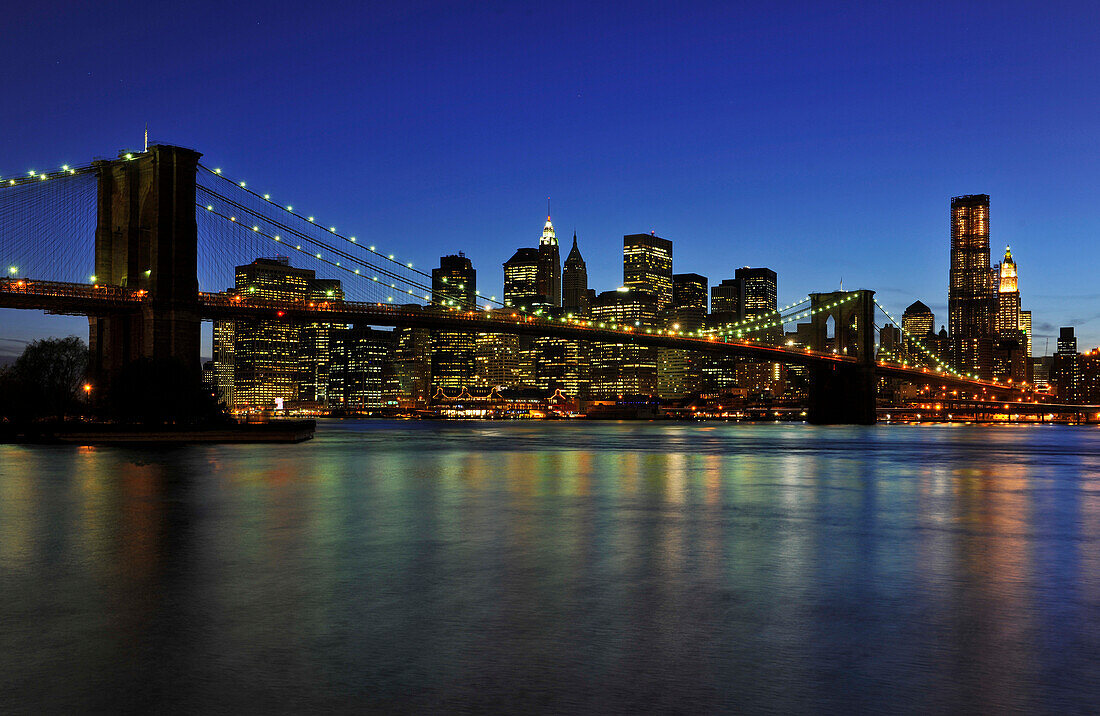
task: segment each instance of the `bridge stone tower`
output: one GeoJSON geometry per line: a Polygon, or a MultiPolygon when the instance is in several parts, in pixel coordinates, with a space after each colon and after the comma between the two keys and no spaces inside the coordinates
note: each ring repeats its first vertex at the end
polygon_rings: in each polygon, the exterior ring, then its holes
{"type": "Polygon", "coordinates": [[[874,291],[868,290],[810,293],[812,315],[811,322],[812,350],[823,351],[828,349],[827,325],[830,318],[834,320],[835,330],[832,347],[839,354],[854,356],[859,360],[856,364],[820,365],[813,368],[808,419],[812,424],[874,424],[876,420],[875,339],[874,312],[874,291]]]}
{"type": "Polygon", "coordinates": [[[98,210],[95,238],[95,274],[97,283],[147,291],[149,298],[140,312],[90,318],[91,363],[95,374],[108,381],[130,362],[140,358],[181,360],[186,367],[199,371],[200,321],[198,307],[196,199],[196,176],[199,153],[177,146],[153,145],[146,152],[120,155],[119,159],[95,162],[98,176],[98,210]]]}

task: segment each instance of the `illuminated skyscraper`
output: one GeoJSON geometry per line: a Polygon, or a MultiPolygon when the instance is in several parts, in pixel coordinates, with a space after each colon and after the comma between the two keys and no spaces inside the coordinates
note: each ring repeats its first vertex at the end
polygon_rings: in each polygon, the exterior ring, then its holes
{"type": "MultiPolygon", "coordinates": [[[[663,399],[679,398],[699,390],[702,382],[702,369],[705,358],[703,354],[683,350],[662,347],[658,349],[658,395],[663,399]]],[[[673,275],[673,302],[666,324],[667,328],[676,331],[689,332],[696,331],[703,327],[708,305],[708,279],[698,274],[685,273],[673,275]]]]}
{"type": "Polygon", "coordinates": [[[960,371],[988,380],[993,374],[995,291],[989,253],[989,195],[954,196],[951,203],[951,263],[949,275],[948,326],[953,346],[951,363],[960,371]]]}
{"type": "Polygon", "coordinates": [[[743,267],[735,270],[735,278],[742,283],[742,295],[741,318],[746,319],[761,318],[775,313],[777,309],[777,274],[772,269],[743,267]]]}
{"type": "MultiPolygon", "coordinates": [[[[267,409],[298,399],[300,326],[282,321],[256,319],[241,319],[234,322],[234,402],[238,408],[267,409]]],[[[304,301],[309,295],[311,282],[315,279],[315,271],[291,267],[287,257],[258,258],[250,264],[236,267],[235,292],[243,296],[283,301],[304,301]]]]}
{"type": "MultiPolygon", "coordinates": [[[[332,353],[331,339],[333,331],[347,329],[346,324],[338,324],[315,322],[301,327],[299,335],[299,363],[300,367],[298,400],[318,403],[324,405],[329,403],[328,397],[329,375],[332,353]]],[[[344,295],[341,282],[335,279],[315,279],[310,280],[308,298],[312,302],[321,304],[327,301],[344,300],[344,295]]]]}
{"type": "Polygon", "coordinates": [[[230,320],[221,320],[213,322],[213,338],[214,386],[219,402],[230,408],[235,407],[235,387],[234,383],[235,369],[235,322],[230,320]]]}
{"type": "Polygon", "coordinates": [[[503,264],[504,274],[504,290],[503,299],[506,306],[528,309],[540,305],[546,304],[547,300],[546,296],[540,293],[538,285],[539,261],[539,253],[537,249],[529,248],[519,248],[508,261],[503,264]]]}
{"type": "Polygon", "coordinates": [[[331,361],[329,371],[328,405],[351,411],[370,412],[397,406],[397,398],[392,373],[396,336],[394,331],[378,330],[363,326],[334,329],[331,334],[331,361]]]}
{"type": "Polygon", "coordinates": [[[658,311],[663,310],[673,302],[673,291],[672,268],[673,264],[672,242],[651,234],[624,235],[624,286],[634,291],[644,291],[649,293],[655,298],[658,311]]]}
{"type": "Polygon", "coordinates": [[[1050,377],[1055,384],[1058,396],[1061,401],[1068,403],[1080,403],[1082,398],[1081,362],[1077,347],[1077,342],[1073,327],[1061,327],[1050,377]]]}
{"type": "Polygon", "coordinates": [[[565,261],[562,276],[562,304],[565,311],[585,315],[588,311],[588,286],[586,265],[578,248],[576,232],[574,232],[572,247],[565,261]]]}
{"type": "Polygon", "coordinates": [[[1020,298],[1018,287],[1017,267],[1012,257],[1010,249],[1006,247],[1005,256],[1000,265],[995,322],[995,328],[998,333],[1006,331],[1015,331],[1019,329],[1020,298]]]}
{"type": "Polygon", "coordinates": [[[906,360],[925,362],[922,357],[927,358],[927,352],[932,352],[928,334],[933,334],[935,321],[933,312],[922,302],[918,300],[905,309],[902,318],[902,327],[905,336],[903,348],[903,353],[906,360]]]}
{"type": "Polygon", "coordinates": [[[440,258],[440,267],[432,269],[432,284],[433,304],[455,307],[475,307],[476,285],[476,272],[469,259],[460,251],[457,255],[444,256],[440,258]]]}
{"type": "MultiPolygon", "coordinates": [[[[474,356],[476,348],[476,333],[461,331],[432,331],[432,348],[431,371],[433,385],[448,387],[462,387],[469,384],[474,373],[474,356]]],[[[439,268],[432,269],[432,287],[433,303],[451,308],[471,308],[476,306],[476,272],[470,260],[461,253],[441,257],[439,268]]]]}
{"type": "MultiPolygon", "coordinates": [[[[640,346],[632,343],[597,343],[591,345],[591,378],[590,395],[595,398],[616,398],[639,395],[655,395],[657,390],[657,368],[658,352],[656,348],[640,346]]],[[[598,323],[634,326],[637,330],[657,327],[657,302],[651,293],[624,288],[616,291],[605,291],[598,295],[592,309],[592,320],[598,323]]]]}
{"type": "Polygon", "coordinates": [[[992,294],[989,246],[989,196],[982,194],[953,197],[951,204],[951,262],[949,278],[949,334],[956,338],[985,338],[992,334],[991,306],[990,301],[992,294]]]}
{"type": "Polygon", "coordinates": [[[1032,347],[1032,312],[1029,310],[1021,310],[1019,319],[1020,325],[1020,329],[1024,331],[1026,342],[1026,354],[1029,359],[1033,356],[1032,347]]]}
{"type": "Polygon", "coordinates": [[[552,306],[561,306],[561,297],[562,283],[560,258],[557,238],[549,214],[539,240],[536,285],[537,293],[545,297],[545,302],[552,306]]]}

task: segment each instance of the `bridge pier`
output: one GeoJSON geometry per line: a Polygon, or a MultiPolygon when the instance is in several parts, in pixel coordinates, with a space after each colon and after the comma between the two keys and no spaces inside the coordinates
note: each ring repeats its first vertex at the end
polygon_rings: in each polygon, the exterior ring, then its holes
{"type": "Polygon", "coordinates": [[[809,397],[808,421],[812,424],[874,424],[877,420],[876,402],[877,388],[875,355],[874,290],[858,290],[810,294],[812,315],[811,322],[812,349],[820,351],[833,350],[838,354],[855,357],[858,362],[854,363],[815,366],[811,373],[812,380],[809,397]],[[831,339],[827,335],[827,322],[831,316],[835,325],[835,334],[831,339]]]}
{"type": "Polygon", "coordinates": [[[877,422],[876,400],[877,384],[874,367],[862,364],[816,365],[811,374],[812,382],[809,398],[808,422],[818,425],[839,424],[852,424],[871,425],[877,422]]]}
{"type": "Polygon", "coordinates": [[[91,367],[102,383],[107,383],[135,359],[174,360],[197,375],[199,370],[200,330],[197,277],[196,176],[199,153],[180,147],[156,144],[144,152],[96,163],[98,178],[98,203],[95,239],[95,277],[98,285],[121,286],[149,292],[141,312],[113,314],[90,318],[91,367]]]}

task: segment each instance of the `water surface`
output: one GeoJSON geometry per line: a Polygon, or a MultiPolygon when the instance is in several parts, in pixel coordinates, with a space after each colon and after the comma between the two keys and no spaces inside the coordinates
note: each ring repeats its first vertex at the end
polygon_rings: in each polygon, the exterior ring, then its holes
{"type": "Polygon", "coordinates": [[[1085,427],[878,426],[873,428],[671,423],[393,423],[348,421],[321,424],[316,440],[296,446],[204,446],[152,449],[0,446],[0,711],[19,713],[90,711],[230,712],[375,711],[639,712],[652,711],[1090,713],[1100,699],[1100,429],[1085,427]]]}

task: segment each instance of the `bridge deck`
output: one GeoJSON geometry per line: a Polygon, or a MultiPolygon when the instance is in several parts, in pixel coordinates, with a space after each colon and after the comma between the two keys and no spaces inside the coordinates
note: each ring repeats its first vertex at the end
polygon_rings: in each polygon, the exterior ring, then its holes
{"type": "MultiPolygon", "coordinates": [[[[710,337],[697,337],[629,326],[610,328],[587,320],[538,317],[517,313],[504,315],[473,310],[447,310],[436,307],[336,301],[314,303],[252,299],[228,294],[199,292],[196,309],[201,318],[229,320],[252,319],[356,324],[528,335],[607,343],[625,343],[745,357],[794,365],[857,365],[855,357],[710,337]]],[[[0,308],[26,309],[73,315],[99,315],[140,310],[149,300],[146,292],[119,287],[6,278],[0,280],[0,308]]],[[[875,367],[876,375],[919,383],[1001,394],[1020,389],[1015,386],[961,378],[947,373],[878,361],[875,367]]]]}

